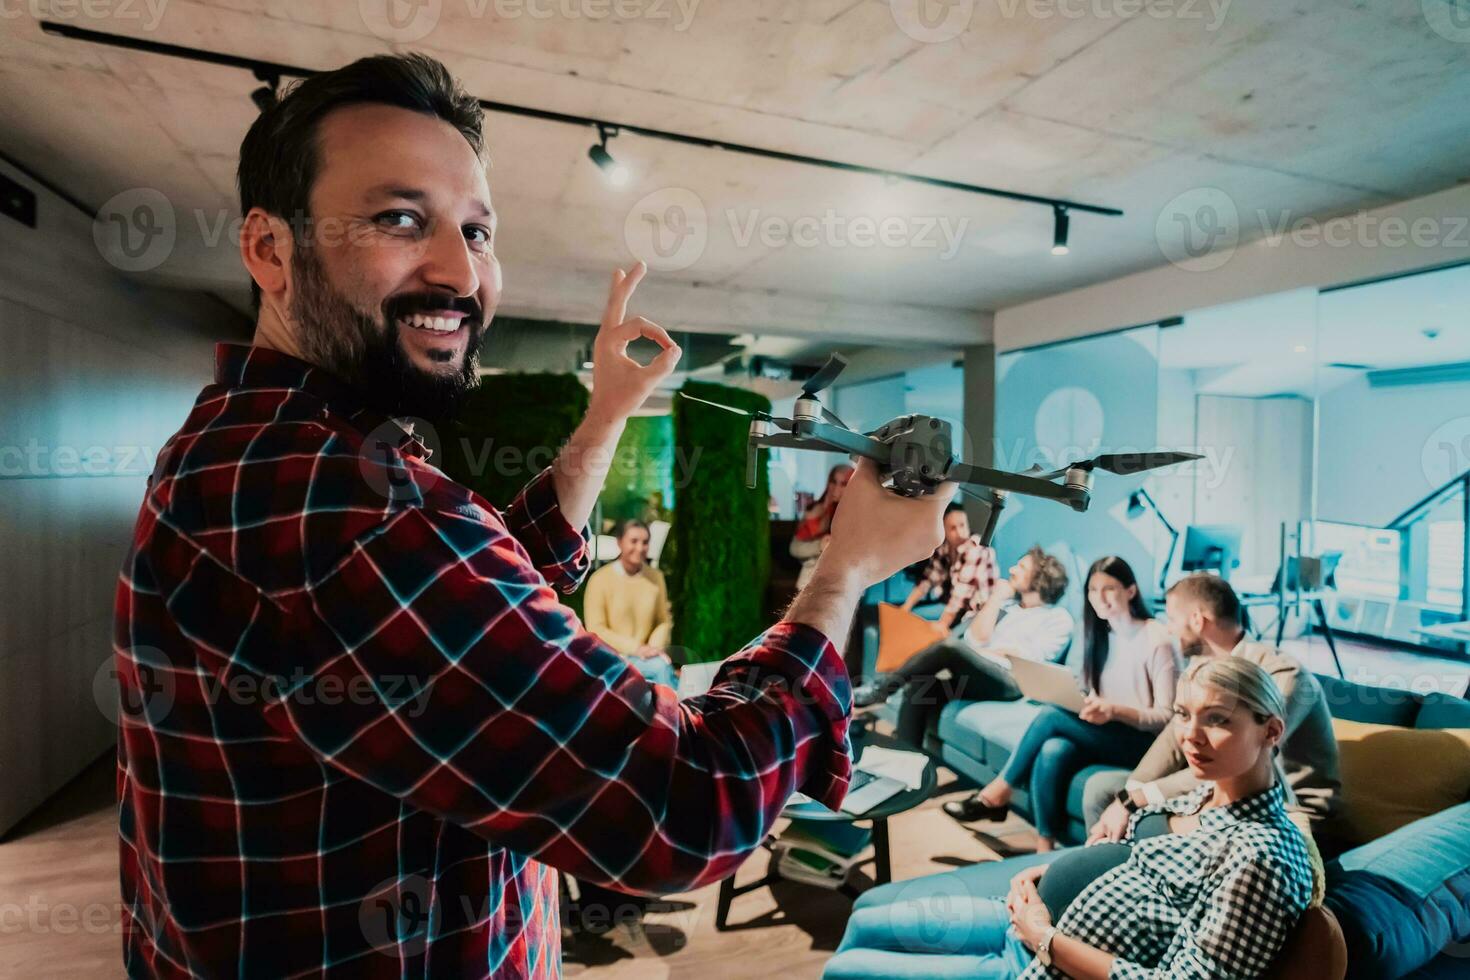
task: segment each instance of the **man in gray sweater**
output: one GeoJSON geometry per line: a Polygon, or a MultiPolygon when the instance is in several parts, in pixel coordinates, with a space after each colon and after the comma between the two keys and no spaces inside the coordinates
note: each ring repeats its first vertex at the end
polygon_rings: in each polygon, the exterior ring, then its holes
{"type": "MultiPolygon", "coordinates": [[[[1310,826],[1314,837],[1321,836],[1336,813],[1341,793],[1338,749],[1323,691],[1315,676],[1298,662],[1268,644],[1248,641],[1242,624],[1240,601],[1229,584],[1217,575],[1198,573],[1179,580],[1166,595],[1167,622],[1187,658],[1202,656],[1246,658],[1266,669],[1281,690],[1287,704],[1286,733],[1280,745],[1280,763],[1295,800],[1293,806],[1310,826]]],[[[1171,724],[1167,725],[1131,774],[1101,773],[1088,780],[1085,796],[1085,817],[1091,829],[1089,841],[1121,839],[1134,809],[1184,794],[1199,783],[1188,769],[1171,724]]]]}

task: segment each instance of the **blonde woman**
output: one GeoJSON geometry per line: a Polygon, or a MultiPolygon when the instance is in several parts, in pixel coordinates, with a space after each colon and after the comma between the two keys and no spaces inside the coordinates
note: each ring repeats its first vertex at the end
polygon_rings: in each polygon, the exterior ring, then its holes
{"type": "Polygon", "coordinates": [[[967,909],[969,928],[939,931],[959,941],[927,944],[921,915],[912,933],[894,931],[895,909],[878,906],[856,912],[843,945],[823,976],[829,980],[922,973],[911,961],[914,952],[968,955],[967,976],[988,980],[1048,978],[1167,977],[1171,980],[1246,980],[1264,975],[1318,889],[1308,844],[1286,814],[1286,787],[1274,758],[1284,730],[1284,699],[1268,673],[1251,661],[1234,658],[1196,661],[1178,683],[1172,723],[1192,773],[1205,782],[1188,794],[1138,811],[1131,819],[1123,846],[1102,844],[1116,853],[1115,860],[1099,862],[1099,848],[1078,848],[1047,866],[1030,868],[1015,877],[1007,899],[974,899],[967,909]],[[1059,900],[1050,886],[1082,871],[1090,879],[1075,892],[1059,900]],[[874,949],[869,938],[882,937],[892,955],[874,949]],[[1041,893],[1049,891],[1054,914],[1041,893]]]}

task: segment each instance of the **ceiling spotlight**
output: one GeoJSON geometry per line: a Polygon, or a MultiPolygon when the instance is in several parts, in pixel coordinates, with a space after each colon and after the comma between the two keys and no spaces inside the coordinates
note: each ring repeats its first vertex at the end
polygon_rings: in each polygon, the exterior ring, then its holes
{"type": "Polygon", "coordinates": [[[256,78],[266,84],[251,93],[251,99],[262,114],[275,105],[278,100],[278,91],[280,83],[279,75],[274,74],[258,69],[254,73],[256,78]]]}
{"type": "Polygon", "coordinates": [[[615,186],[622,186],[627,183],[630,175],[627,168],[618,163],[607,150],[607,141],[617,135],[617,129],[598,125],[599,141],[589,149],[588,156],[604,173],[609,183],[615,186]]]}
{"type": "Polygon", "coordinates": [[[1070,220],[1066,208],[1059,206],[1054,206],[1054,237],[1051,251],[1052,255],[1065,255],[1069,253],[1068,241],[1070,220]]]}

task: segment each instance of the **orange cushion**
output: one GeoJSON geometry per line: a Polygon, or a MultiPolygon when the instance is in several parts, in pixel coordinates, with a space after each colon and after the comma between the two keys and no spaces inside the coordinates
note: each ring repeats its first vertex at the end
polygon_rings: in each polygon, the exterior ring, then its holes
{"type": "Polygon", "coordinates": [[[942,639],[944,635],[933,622],[892,604],[879,603],[879,650],[875,669],[879,672],[891,671],[900,667],[913,655],[942,639]]]}
{"type": "Polygon", "coordinates": [[[1329,909],[1319,906],[1305,910],[1267,974],[1267,980],[1300,980],[1309,976],[1315,980],[1342,980],[1347,973],[1348,955],[1344,935],[1337,919],[1329,909]]]}
{"type": "Polygon", "coordinates": [[[1334,719],[1332,723],[1339,749],[1342,784],[1341,811],[1333,834],[1354,845],[1374,840],[1417,820],[1470,800],[1470,729],[1414,729],[1334,719]]]}

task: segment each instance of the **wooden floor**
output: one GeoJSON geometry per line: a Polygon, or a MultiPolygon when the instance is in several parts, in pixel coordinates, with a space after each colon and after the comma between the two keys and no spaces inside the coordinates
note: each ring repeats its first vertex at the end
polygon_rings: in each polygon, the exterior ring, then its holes
{"type": "MultiPolygon", "coordinates": [[[[0,843],[0,979],[45,978],[108,978],[121,976],[113,757],[100,760],[0,843]]],[[[717,886],[666,898],[636,926],[618,926],[600,938],[583,937],[565,950],[565,975],[646,980],[665,978],[792,980],[816,978],[841,937],[851,903],[840,895],[805,886],[781,884],[774,895],[763,889],[735,899],[728,932],[716,932],[713,921],[717,886]]],[[[938,809],[941,802],[961,794],[947,770],[941,770],[940,790],[927,804],[890,819],[893,872],[897,881],[1034,847],[1034,835],[1020,819],[982,826],[1000,835],[985,838],[953,822],[938,809]]],[[[744,882],[764,875],[766,852],[760,851],[741,870],[737,881],[744,882]]]]}
{"type": "MultiPolygon", "coordinates": [[[[0,842],[0,978],[104,978],[121,976],[113,758],[108,754],[0,842]]],[[[843,896],[804,886],[783,883],[773,893],[763,890],[737,898],[731,911],[732,930],[717,933],[713,923],[717,886],[668,898],[637,925],[621,925],[599,938],[582,937],[564,950],[566,975],[612,980],[616,978],[720,980],[798,980],[817,977],[841,937],[851,904],[843,896]]],[[[949,771],[941,769],[940,788],[930,802],[890,820],[894,879],[903,880],[1033,848],[1035,834],[1017,816],[1002,824],[978,824],[987,834],[957,825],[938,809],[943,801],[962,794],[949,771]]],[[[1470,673],[1466,661],[1370,648],[1348,642],[1338,644],[1350,681],[1460,694],[1470,673]]],[[[1330,656],[1322,639],[1286,641],[1285,648],[1319,672],[1333,672],[1330,656]]],[[[766,853],[760,850],[741,870],[738,881],[749,881],[765,873],[766,853]]]]}

